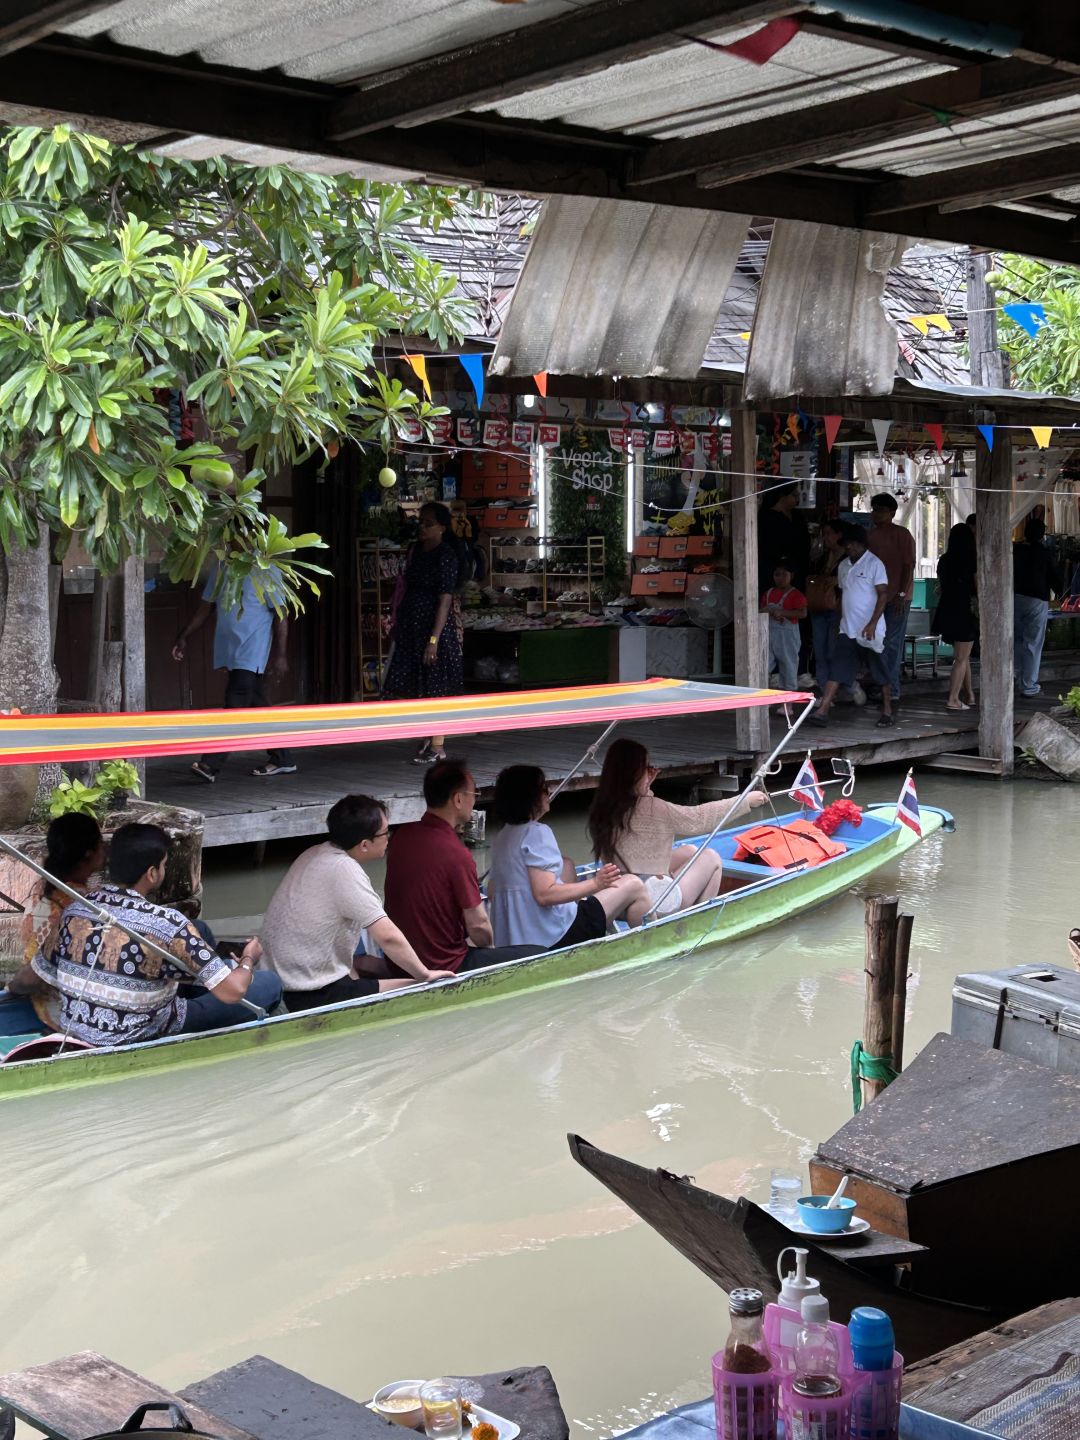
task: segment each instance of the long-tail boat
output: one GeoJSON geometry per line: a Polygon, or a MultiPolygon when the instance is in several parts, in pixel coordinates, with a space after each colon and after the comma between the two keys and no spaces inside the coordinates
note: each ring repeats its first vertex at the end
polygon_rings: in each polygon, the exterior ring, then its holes
{"type": "MultiPolygon", "coordinates": [[[[743,826],[714,832],[689,843],[714,849],[724,859],[724,891],[715,900],[579,945],[471,972],[455,978],[293,1014],[257,1015],[242,1025],[192,1035],[175,1035],[123,1047],[78,1049],[55,1046],[48,1058],[35,1058],[37,1046],[1,1036],[0,1098],[230,1058],[250,1051],[405,1020],[444,1009],[562,983],[591,973],[689,955],[701,947],[743,937],[825,902],[952,822],[947,812],[924,806],[921,813],[921,836],[897,818],[896,804],[868,806],[858,827],[845,823],[834,834],[846,851],[815,866],[769,867],[733,858],[743,826]]],[[[249,750],[414,739],[436,732],[451,735],[600,723],[607,727],[570,774],[584,766],[617,723],[767,706],[785,709],[784,736],[761,761],[729,809],[733,814],[743,796],[773,773],[783,749],[813,708],[810,695],[657,678],[648,682],[446,699],[437,712],[413,702],[378,702],[355,705],[121,715],[12,716],[0,719],[0,764],[197,754],[209,750],[249,750]]],[[[11,844],[0,838],[0,848],[46,874],[11,844]]],[[[802,817],[802,811],[790,809],[774,818],[781,826],[802,817]]]]}

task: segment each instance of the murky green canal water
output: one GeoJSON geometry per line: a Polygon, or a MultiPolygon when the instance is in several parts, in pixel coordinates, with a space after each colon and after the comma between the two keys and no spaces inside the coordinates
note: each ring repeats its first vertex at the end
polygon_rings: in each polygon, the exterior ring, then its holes
{"type": "MultiPolygon", "coordinates": [[[[862,1018],[862,897],[852,892],[796,923],[729,947],[411,1024],[195,1070],[3,1105],[4,1293],[0,1370],[90,1346],[177,1386],[258,1351],[361,1398],[389,1378],[544,1362],[553,1370],[578,1434],[606,1435],[707,1391],[708,1357],[726,1328],[723,1295],[572,1163],[563,1138],[569,1129],[642,1163],[690,1173],[712,1189],[764,1197],[771,1166],[799,1163],[851,1113],[847,1055],[862,1018]]],[[[1063,962],[1064,935],[1080,914],[1075,885],[1080,809],[1071,788],[924,777],[920,797],[956,811],[957,834],[933,838],[863,889],[896,889],[916,915],[908,1053],[949,1024],[951,978],[960,971],[1032,960],[1063,962]]],[[[260,910],[281,869],[274,861],[252,878],[241,858],[209,867],[207,891],[211,917],[260,910]]],[[[857,799],[892,799],[900,778],[865,773],[857,799]]],[[[560,820],[564,846],[584,854],[580,811],[560,820]]]]}

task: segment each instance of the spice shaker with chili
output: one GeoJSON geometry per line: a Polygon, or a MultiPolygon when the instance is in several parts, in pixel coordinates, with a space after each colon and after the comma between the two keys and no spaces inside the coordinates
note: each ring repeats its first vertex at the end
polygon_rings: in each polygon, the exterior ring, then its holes
{"type": "Polygon", "coordinates": [[[716,1421],[719,1440],[776,1440],[779,1379],[763,1335],[764,1296],[759,1289],[739,1288],[730,1291],[729,1301],[731,1330],[724,1351],[712,1357],[716,1421]]]}

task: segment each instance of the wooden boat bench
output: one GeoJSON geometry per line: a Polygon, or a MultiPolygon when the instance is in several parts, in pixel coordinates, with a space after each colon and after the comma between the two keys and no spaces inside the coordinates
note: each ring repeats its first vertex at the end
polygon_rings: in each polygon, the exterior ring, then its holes
{"type": "MultiPolygon", "coordinates": [[[[86,1351],[0,1377],[0,1440],[5,1440],[3,1406],[51,1440],[80,1440],[118,1428],[139,1405],[151,1400],[174,1401],[183,1407],[195,1427],[224,1440],[391,1440],[400,1430],[355,1401],[262,1356],[255,1356],[195,1383],[174,1394],[96,1352],[86,1351]]],[[[483,1405],[518,1424],[531,1440],[568,1440],[568,1426],[551,1372],[543,1366],[514,1368],[470,1378],[483,1387],[483,1405]]]]}

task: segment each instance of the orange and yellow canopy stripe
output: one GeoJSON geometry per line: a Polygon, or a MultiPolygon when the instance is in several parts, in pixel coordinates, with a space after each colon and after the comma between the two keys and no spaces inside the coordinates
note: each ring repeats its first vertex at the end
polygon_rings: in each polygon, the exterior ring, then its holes
{"type": "Polygon", "coordinates": [[[221,750],[237,751],[365,743],[418,738],[432,734],[465,735],[660,718],[808,701],[809,695],[667,679],[514,692],[507,694],[448,697],[434,701],[384,701],[336,705],[122,714],[15,715],[0,717],[0,765],[182,755],[221,750]]]}

